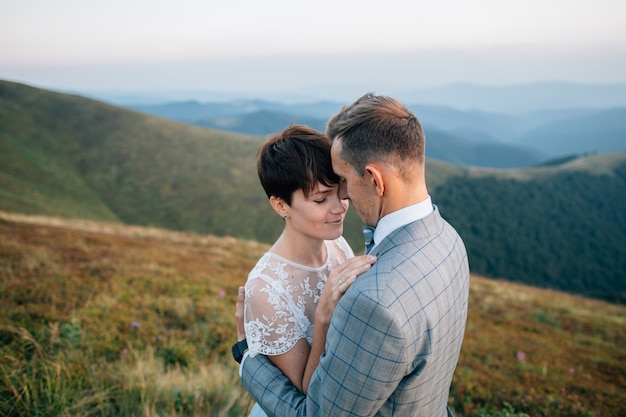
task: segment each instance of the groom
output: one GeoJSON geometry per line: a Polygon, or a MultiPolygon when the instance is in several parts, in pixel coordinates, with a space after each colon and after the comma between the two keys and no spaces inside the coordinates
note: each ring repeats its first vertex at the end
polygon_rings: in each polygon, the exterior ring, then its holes
{"type": "Polygon", "coordinates": [[[355,281],[338,303],[327,334],[326,350],[312,377],[306,396],[291,385],[288,379],[264,356],[246,357],[242,365],[242,383],[251,395],[269,416],[428,416],[445,417],[451,414],[447,406],[449,389],[458,360],[466,324],[469,289],[469,267],[464,243],[455,230],[442,218],[438,209],[431,201],[425,182],[425,137],[418,119],[404,106],[390,97],[366,94],[331,118],[327,125],[327,134],[332,141],[331,153],[333,169],[341,179],[339,189],[340,197],[349,199],[365,226],[375,227],[372,253],[378,261],[355,281]]]}

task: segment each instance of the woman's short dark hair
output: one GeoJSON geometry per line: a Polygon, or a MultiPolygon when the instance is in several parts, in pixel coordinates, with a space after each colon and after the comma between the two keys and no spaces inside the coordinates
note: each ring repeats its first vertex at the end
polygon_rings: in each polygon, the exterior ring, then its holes
{"type": "Polygon", "coordinates": [[[327,186],[337,185],[339,179],[333,171],[330,155],[331,142],[326,135],[303,125],[292,125],[281,132],[269,136],[261,146],[257,154],[257,172],[262,186],[268,198],[273,196],[283,199],[287,204],[291,205],[293,192],[301,188],[306,198],[313,191],[319,182],[327,186]]]}

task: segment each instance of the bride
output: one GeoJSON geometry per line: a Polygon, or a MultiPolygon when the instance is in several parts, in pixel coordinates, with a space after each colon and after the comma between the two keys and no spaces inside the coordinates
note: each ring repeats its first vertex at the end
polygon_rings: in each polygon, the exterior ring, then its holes
{"type": "MultiPolygon", "coordinates": [[[[356,257],[343,236],[343,224],[348,207],[348,200],[341,200],[338,195],[338,177],[333,173],[330,155],[330,142],[326,136],[305,126],[295,125],[269,137],[259,150],[257,157],[257,173],[274,211],[284,219],[283,231],[267,253],[262,256],[249,274],[245,287],[245,297],[241,288],[236,316],[243,316],[245,332],[249,355],[265,354],[289,379],[295,387],[306,394],[311,376],[324,350],[327,329],[334,309],[339,299],[356,278],[371,266],[375,258],[367,255],[356,257]]],[[[266,416],[256,403],[249,416],[266,416]]]]}

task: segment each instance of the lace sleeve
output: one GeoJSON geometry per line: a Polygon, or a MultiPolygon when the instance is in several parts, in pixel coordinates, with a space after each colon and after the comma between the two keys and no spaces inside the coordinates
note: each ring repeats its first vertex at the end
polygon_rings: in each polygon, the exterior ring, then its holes
{"type": "Polygon", "coordinates": [[[289,351],[299,339],[306,338],[306,330],[310,324],[307,318],[302,315],[295,304],[291,293],[282,280],[260,276],[254,278],[250,278],[246,284],[246,295],[244,309],[244,324],[250,355],[253,356],[259,353],[267,355],[278,355],[289,351]]]}

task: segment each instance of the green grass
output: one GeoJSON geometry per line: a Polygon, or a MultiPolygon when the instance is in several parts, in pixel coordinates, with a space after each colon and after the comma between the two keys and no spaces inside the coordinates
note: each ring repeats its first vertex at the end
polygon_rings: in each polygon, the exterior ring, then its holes
{"type": "Polygon", "coordinates": [[[10,416],[98,415],[104,416],[165,415],[177,416],[242,415],[251,403],[239,383],[236,365],[229,356],[233,339],[233,307],[237,288],[265,247],[257,243],[141,228],[126,228],[113,224],[76,221],[72,228],[67,228],[68,220],[37,217],[30,220],[48,225],[28,225],[1,220],[0,228],[0,414],[10,416]]]}
{"type": "MultiPolygon", "coordinates": [[[[74,344],[62,335],[50,335],[51,339],[43,339],[51,345],[45,348],[26,330],[3,327],[4,335],[12,333],[23,346],[31,350],[26,358],[6,355],[0,366],[0,381],[3,385],[0,409],[5,416],[63,416],[67,415],[122,416],[152,415],[185,416],[237,416],[246,412],[250,402],[246,397],[231,364],[225,358],[209,363],[193,363],[167,362],[153,345],[137,351],[131,347],[122,349],[118,359],[113,361],[98,360],[87,346],[56,346],[56,352],[54,344],[74,344]]],[[[196,353],[189,352],[178,358],[185,362],[196,353]]]]}
{"type": "MultiPolygon", "coordinates": [[[[241,385],[229,351],[234,339],[234,305],[237,287],[244,282],[249,270],[269,246],[249,241],[98,222],[0,213],[0,416],[242,416],[253,403],[241,385]]],[[[560,293],[472,276],[469,317],[462,351],[448,401],[459,417],[498,416],[622,416],[626,411],[626,307],[560,293]]]]}
{"type": "Polygon", "coordinates": [[[516,410],[536,416],[619,416],[626,410],[626,355],[623,350],[626,340],[626,315],[623,307],[552,291],[544,290],[503,282],[492,282],[474,276],[471,286],[469,319],[463,348],[452,391],[456,407],[471,415],[476,415],[481,410],[492,411],[506,402],[516,410]]]}

